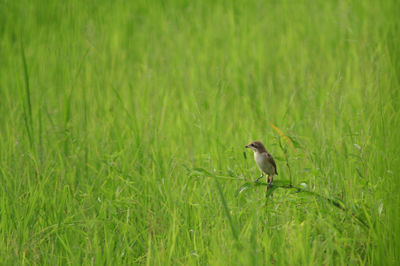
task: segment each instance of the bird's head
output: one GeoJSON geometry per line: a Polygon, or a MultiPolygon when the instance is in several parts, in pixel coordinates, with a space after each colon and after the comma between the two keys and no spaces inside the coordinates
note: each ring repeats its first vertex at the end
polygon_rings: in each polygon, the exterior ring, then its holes
{"type": "Polygon", "coordinates": [[[263,144],[261,143],[263,142],[258,141],[254,141],[245,146],[245,148],[249,148],[255,152],[261,152],[259,153],[266,152],[266,150],[263,144]]]}

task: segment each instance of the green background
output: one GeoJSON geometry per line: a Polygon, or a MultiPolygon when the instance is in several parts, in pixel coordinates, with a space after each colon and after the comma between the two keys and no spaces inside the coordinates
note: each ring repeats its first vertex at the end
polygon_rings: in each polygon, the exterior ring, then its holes
{"type": "Polygon", "coordinates": [[[92,264],[205,265],[246,265],[269,264],[280,265],[399,264],[400,215],[399,180],[400,161],[399,110],[400,55],[399,48],[400,25],[398,1],[306,1],[106,1],[0,0],[0,258],[3,265],[29,264],[64,265],[92,264]],[[314,195],[280,187],[266,200],[264,186],[249,186],[238,195],[238,188],[260,176],[251,153],[243,147],[253,140],[261,140],[275,158],[278,168],[277,184],[289,179],[296,185],[303,182],[308,190],[343,203],[344,211],[314,195]]]}

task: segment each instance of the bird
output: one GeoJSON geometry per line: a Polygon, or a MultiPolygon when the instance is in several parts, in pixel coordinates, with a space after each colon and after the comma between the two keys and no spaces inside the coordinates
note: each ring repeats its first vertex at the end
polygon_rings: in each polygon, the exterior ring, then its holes
{"type": "Polygon", "coordinates": [[[258,167],[261,172],[261,176],[255,180],[256,184],[260,178],[261,179],[264,175],[265,174],[267,175],[267,179],[268,187],[273,181],[273,179],[274,175],[278,175],[276,164],[272,156],[266,149],[262,142],[258,141],[254,141],[245,146],[245,148],[250,148],[254,153],[254,158],[256,163],[258,167]]]}

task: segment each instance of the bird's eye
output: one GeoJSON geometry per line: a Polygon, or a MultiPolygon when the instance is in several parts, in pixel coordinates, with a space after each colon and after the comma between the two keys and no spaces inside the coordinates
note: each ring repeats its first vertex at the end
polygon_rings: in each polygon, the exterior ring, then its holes
{"type": "Polygon", "coordinates": [[[255,145],[253,144],[250,145],[253,147],[255,147],[255,145]]]}

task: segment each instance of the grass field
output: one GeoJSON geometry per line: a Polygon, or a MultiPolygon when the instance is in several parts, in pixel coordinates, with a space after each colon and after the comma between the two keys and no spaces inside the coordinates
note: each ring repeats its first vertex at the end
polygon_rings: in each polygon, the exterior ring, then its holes
{"type": "Polygon", "coordinates": [[[308,1],[180,1],[110,1],[0,0],[0,265],[36,264],[43,265],[113,265],[124,264],[169,265],[395,265],[400,263],[400,94],[400,4],[396,1],[308,1]],[[272,188],[273,197],[266,197],[265,186],[251,183],[259,176],[251,151],[243,149],[251,140],[261,140],[275,157],[279,173],[272,188]],[[288,182],[301,190],[290,188],[288,182]]]}

